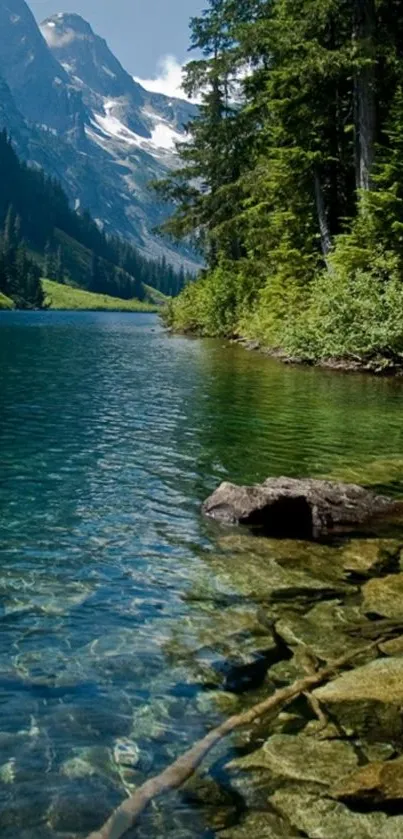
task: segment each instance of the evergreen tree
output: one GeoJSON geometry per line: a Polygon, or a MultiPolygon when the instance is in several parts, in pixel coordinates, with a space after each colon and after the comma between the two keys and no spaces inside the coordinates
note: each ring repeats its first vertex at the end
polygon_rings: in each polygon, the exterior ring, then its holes
{"type": "Polygon", "coordinates": [[[55,279],[60,283],[64,283],[64,272],[63,255],[61,246],[59,245],[56,253],[55,272],[55,279]]]}
{"type": "Polygon", "coordinates": [[[197,329],[212,334],[250,334],[271,345],[308,358],[346,353],[393,356],[403,347],[403,214],[403,149],[401,141],[403,130],[403,6],[398,0],[238,0],[206,1],[206,12],[191,23],[191,45],[202,51],[202,58],[188,66],[186,81],[188,91],[203,96],[199,116],[189,125],[190,141],[180,148],[182,167],[159,188],[176,202],[176,210],[167,228],[177,236],[195,236],[204,249],[207,269],[196,283],[186,287],[170,310],[170,321],[179,327],[197,329]]]}
{"type": "Polygon", "coordinates": [[[11,203],[8,208],[7,214],[5,219],[3,235],[4,239],[4,244],[5,248],[11,250],[15,247],[16,243],[16,239],[15,235],[16,231],[16,218],[14,209],[11,203]]]}

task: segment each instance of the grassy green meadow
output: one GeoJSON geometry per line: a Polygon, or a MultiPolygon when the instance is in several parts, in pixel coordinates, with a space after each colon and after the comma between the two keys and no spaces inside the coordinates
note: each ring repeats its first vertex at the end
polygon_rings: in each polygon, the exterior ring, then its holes
{"type": "Polygon", "coordinates": [[[139,312],[153,312],[159,309],[157,305],[139,301],[136,299],[128,300],[112,297],[107,295],[89,292],[85,290],[62,284],[49,280],[43,278],[42,283],[45,294],[45,304],[48,308],[58,310],[122,311],[139,312]]]}
{"type": "Polygon", "coordinates": [[[11,299],[0,292],[0,310],[14,309],[14,304],[12,300],[11,299]]]}

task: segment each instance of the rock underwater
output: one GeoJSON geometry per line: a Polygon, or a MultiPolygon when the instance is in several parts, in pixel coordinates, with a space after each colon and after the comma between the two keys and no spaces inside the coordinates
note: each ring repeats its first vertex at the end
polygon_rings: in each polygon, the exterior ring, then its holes
{"type": "Polygon", "coordinates": [[[203,505],[203,513],[209,517],[227,524],[242,524],[262,528],[267,535],[280,538],[289,537],[304,539],[317,539],[325,537],[335,532],[351,531],[375,518],[393,514],[400,506],[390,498],[378,495],[357,485],[321,480],[280,477],[269,478],[261,484],[250,486],[239,486],[226,482],[221,484],[203,505]]]}

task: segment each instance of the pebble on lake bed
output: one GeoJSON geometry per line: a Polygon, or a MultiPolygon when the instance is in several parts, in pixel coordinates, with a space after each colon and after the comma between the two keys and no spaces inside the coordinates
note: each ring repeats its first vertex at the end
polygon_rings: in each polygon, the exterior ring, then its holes
{"type": "Polygon", "coordinates": [[[113,750],[113,756],[116,764],[126,767],[133,768],[137,765],[140,759],[140,751],[137,745],[131,740],[123,738],[116,741],[113,750]]]}

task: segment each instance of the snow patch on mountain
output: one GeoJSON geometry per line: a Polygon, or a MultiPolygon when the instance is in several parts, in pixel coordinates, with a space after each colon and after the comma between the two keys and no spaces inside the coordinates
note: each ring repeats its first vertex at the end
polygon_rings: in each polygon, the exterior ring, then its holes
{"type": "Polygon", "coordinates": [[[104,100],[104,114],[94,113],[94,118],[92,121],[92,126],[101,130],[103,134],[126,143],[130,146],[136,146],[145,150],[154,155],[158,151],[174,152],[176,147],[177,142],[183,141],[183,135],[172,128],[168,121],[149,111],[143,111],[145,117],[148,117],[154,124],[151,130],[151,134],[150,138],[143,137],[131,130],[113,113],[115,109],[118,109],[121,103],[117,100],[104,100]]]}
{"type": "Polygon", "coordinates": [[[164,149],[170,151],[174,151],[177,142],[180,142],[184,136],[176,132],[166,123],[160,122],[155,127],[152,132],[151,141],[156,148],[164,149]]]}
{"type": "Polygon", "coordinates": [[[114,116],[112,112],[117,103],[113,100],[107,100],[104,104],[105,115],[94,113],[95,124],[100,127],[104,134],[108,135],[113,138],[119,139],[131,145],[140,145],[143,138],[133,132],[116,117],[114,116]]]}

